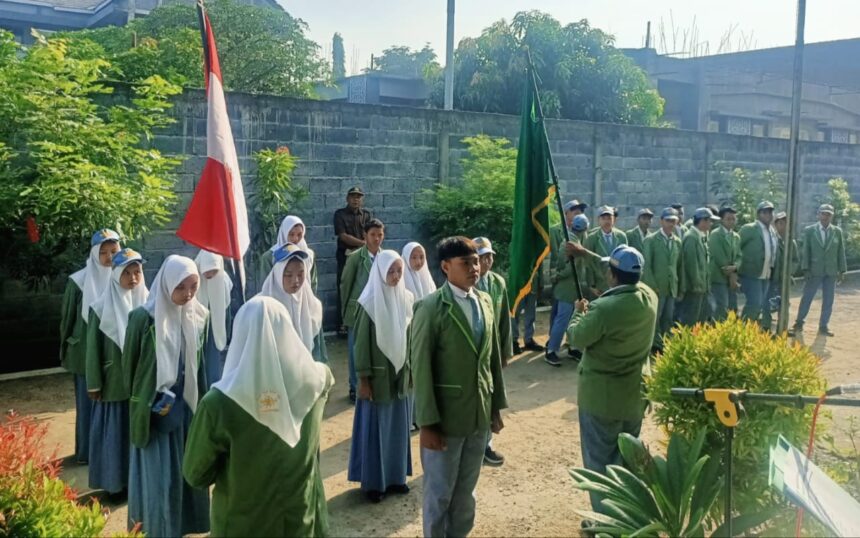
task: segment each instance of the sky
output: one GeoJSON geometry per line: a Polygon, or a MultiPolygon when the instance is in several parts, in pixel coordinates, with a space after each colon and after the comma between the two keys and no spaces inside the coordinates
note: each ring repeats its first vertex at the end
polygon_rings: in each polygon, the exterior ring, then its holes
{"type": "MultiPolygon", "coordinates": [[[[518,11],[535,9],[548,12],[563,23],[587,19],[591,25],[614,35],[618,47],[643,47],[647,21],[652,21],[652,29],[658,48],[670,52],[681,52],[692,47],[684,45],[684,33],[697,32],[699,43],[709,42],[710,53],[716,53],[723,36],[730,35],[733,49],[737,50],[739,42],[747,41],[743,50],[793,44],[796,20],[796,0],[461,0],[457,0],[455,19],[455,45],[461,38],[479,35],[483,29],[501,18],[509,19],[518,11]]],[[[278,0],[291,15],[303,19],[310,27],[309,36],[321,46],[329,58],[332,34],[339,31],[344,39],[347,72],[351,74],[368,66],[371,54],[378,54],[391,45],[406,45],[417,49],[429,42],[444,63],[447,0],[278,0]]],[[[807,0],[806,43],[860,37],[860,0],[807,0]]]]}

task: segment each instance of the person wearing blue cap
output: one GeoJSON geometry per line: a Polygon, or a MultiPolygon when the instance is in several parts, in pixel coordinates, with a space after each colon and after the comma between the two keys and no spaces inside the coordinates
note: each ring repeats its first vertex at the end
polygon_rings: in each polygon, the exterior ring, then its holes
{"type": "MultiPolygon", "coordinates": [[[[572,199],[563,205],[564,211],[565,224],[570,231],[574,217],[582,215],[589,205],[576,199],[572,199]]],[[[552,245],[559,246],[564,244],[564,235],[562,225],[561,224],[550,227],[550,239],[551,251],[559,251],[552,245]]],[[[558,301],[553,297],[550,318],[550,323],[555,319],[558,307],[558,301]]]]}
{"type": "Polygon", "coordinates": [[[843,231],[832,223],[834,208],[829,204],[824,204],[819,207],[818,213],[819,223],[804,228],[801,255],[801,267],[806,278],[803,292],[793,332],[801,332],[812,301],[819,288],[822,288],[822,308],[819,323],[819,334],[826,336],[835,335],[829,328],[829,321],[832,314],[835,292],[835,285],[842,280],[847,269],[847,264],[843,231]]]}
{"type": "Polygon", "coordinates": [[[738,283],[737,270],[740,259],[740,236],[734,231],[736,220],[736,210],[731,207],[722,207],[718,214],[721,220],[721,224],[711,231],[708,237],[709,252],[711,256],[710,269],[710,300],[714,319],[718,321],[725,320],[729,311],[736,312],[738,283]]]}
{"type": "Polygon", "coordinates": [[[86,376],[87,326],[91,305],[104,293],[110,282],[112,271],[112,258],[120,249],[120,237],[114,230],[103,229],[94,233],[91,239],[89,254],[84,268],[72,274],[67,282],[62,302],[60,326],[60,359],[62,367],[74,374],[76,410],[75,451],[75,460],[80,463],[87,463],[89,455],[89,441],[91,425],[92,403],[88,395],[86,376]]]}
{"type": "Polygon", "coordinates": [[[742,313],[744,319],[756,321],[762,324],[761,316],[764,309],[769,307],[767,300],[767,292],[771,277],[775,268],[778,248],[777,236],[772,226],[774,211],[774,205],[770,202],[764,201],[757,205],[757,221],[742,226],[739,233],[740,239],[741,259],[738,271],[741,282],[741,289],[745,297],[745,304],[742,313]]]}
{"type": "Polygon", "coordinates": [[[86,379],[89,396],[93,403],[89,448],[89,488],[105,490],[112,495],[127,489],[129,466],[129,391],[122,376],[121,359],[130,312],[144,303],[148,296],[142,265],[144,261],[139,253],[126,247],[113,256],[110,283],[100,298],[91,305],[87,327],[86,379]]]}
{"type": "MultiPolygon", "coordinates": [[[[591,231],[584,242],[584,247],[600,256],[601,258],[608,257],[615,247],[628,244],[627,235],[621,230],[615,227],[616,218],[614,208],[605,204],[598,209],[598,228],[591,231]]],[[[598,296],[609,287],[606,277],[606,268],[598,263],[593,263],[589,276],[593,295],[598,296]]]]}
{"type": "MultiPolygon", "coordinates": [[[[658,298],[651,288],[639,281],[645,260],[636,249],[623,245],[615,248],[608,259],[608,275],[609,289],[591,303],[586,299],[578,300],[568,330],[568,340],[577,348],[583,350],[583,357],[579,367],[577,398],[583,463],[586,469],[605,474],[607,465],[622,463],[618,445],[618,437],[622,432],[639,437],[645,406],[642,391],[642,373],[651,349],[656,322],[658,298]]],[[[590,492],[592,509],[597,512],[604,511],[598,494],[590,492]]]]}
{"type": "Polygon", "coordinates": [[[649,208],[643,208],[638,211],[637,216],[637,226],[625,232],[628,240],[628,244],[640,251],[644,256],[644,240],[650,233],[650,229],[654,214],[649,208]]]}
{"type": "MultiPolygon", "coordinates": [[[[574,276],[569,259],[563,248],[563,237],[555,237],[557,242],[552,245],[550,273],[553,286],[553,297],[557,304],[557,309],[551,320],[550,333],[545,358],[545,362],[555,367],[562,366],[558,354],[568,325],[574,310],[574,303],[578,298],[574,276]]],[[[580,214],[573,217],[570,228],[570,240],[577,243],[584,241],[589,227],[589,219],[584,215],[580,214]]],[[[583,258],[575,261],[581,288],[585,294],[588,290],[588,265],[583,258]]],[[[570,356],[576,358],[577,352],[572,350],[570,356]]]]}
{"type": "Polygon", "coordinates": [[[641,280],[652,289],[658,297],[657,318],[652,349],[655,351],[662,350],[664,335],[669,332],[674,322],[675,301],[679,296],[679,281],[681,270],[681,240],[675,232],[679,216],[677,210],[668,206],[661,213],[661,229],[645,238],[643,255],[645,263],[641,280]]]}
{"type": "Polygon", "coordinates": [[[697,323],[705,322],[709,319],[708,296],[710,288],[710,277],[709,272],[710,258],[707,241],[707,237],[714,220],[718,219],[707,207],[697,208],[693,215],[693,226],[689,228],[682,241],[682,269],[680,277],[680,292],[682,296],[681,311],[679,315],[679,322],[683,325],[691,326],[697,323]]]}

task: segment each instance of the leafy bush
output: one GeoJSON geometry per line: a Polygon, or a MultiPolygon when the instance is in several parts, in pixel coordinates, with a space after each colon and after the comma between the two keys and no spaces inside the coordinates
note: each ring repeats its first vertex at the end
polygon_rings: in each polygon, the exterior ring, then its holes
{"type": "MultiPolygon", "coordinates": [[[[819,370],[819,359],[807,348],[797,343],[790,343],[783,337],[773,339],[755,323],[743,322],[731,313],[728,319],[713,325],[675,328],[666,342],[663,354],[659,356],[648,384],[649,399],[657,404],[654,415],[657,422],[669,432],[679,434],[690,440],[694,439],[703,425],[707,427],[706,454],[723,446],[724,430],[711,405],[688,399],[676,399],[669,393],[672,387],[703,388],[736,388],[761,393],[821,395],[825,388],[825,382],[819,370]]],[[[810,432],[812,407],[801,409],[757,403],[746,405],[746,414],[736,429],[734,443],[734,478],[735,506],[744,511],[770,504],[774,499],[768,487],[769,450],[780,433],[797,446],[805,446],[810,432]]]]}
{"type": "Polygon", "coordinates": [[[155,130],[175,121],[167,115],[170,97],[181,90],[155,75],[134,86],[130,103],[109,100],[112,89],[101,82],[109,64],[103,58],[79,59],[71,54],[66,40],[37,38],[37,43],[27,49],[15,43],[11,34],[0,30],[0,231],[0,244],[4,245],[0,261],[0,272],[35,286],[69,270],[87,248],[93,230],[111,226],[131,240],[168,222],[175,198],[173,173],[179,162],[148,146],[155,130]]]}
{"type": "Polygon", "coordinates": [[[252,235],[252,250],[258,253],[265,253],[276,242],[280,223],[293,207],[306,197],[307,191],[300,186],[293,183],[293,173],[298,159],[292,155],[287,147],[283,146],[275,150],[265,149],[253,154],[258,168],[252,184],[254,189],[248,194],[250,212],[255,222],[252,235]]]}
{"type": "Polygon", "coordinates": [[[468,237],[485,236],[491,240],[497,253],[495,271],[505,272],[509,264],[508,250],[511,239],[513,204],[517,151],[507,139],[479,135],[462,139],[469,153],[461,162],[463,169],[462,182],[452,185],[440,185],[432,190],[425,191],[425,197],[418,204],[422,224],[429,233],[431,240],[436,241],[451,235],[464,235],[468,237]]]}
{"type": "Polygon", "coordinates": [[[845,235],[846,249],[846,254],[849,259],[860,262],[860,204],[853,201],[846,181],[840,177],[829,179],[828,184],[829,193],[827,197],[820,199],[820,203],[828,203],[834,206],[834,223],[842,228],[845,235]]]}
{"type": "Polygon", "coordinates": [[[778,207],[784,205],[785,197],[785,175],[766,170],[755,172],[739,167],[730,167],[723,163],[716,163],[714,167],[716,176],[711,187],[711,191],[718,199],[721,205],[730,205],[737,210],[737,227],[756,221],[756,207],[762,200],[768,200],[778,207]]]}

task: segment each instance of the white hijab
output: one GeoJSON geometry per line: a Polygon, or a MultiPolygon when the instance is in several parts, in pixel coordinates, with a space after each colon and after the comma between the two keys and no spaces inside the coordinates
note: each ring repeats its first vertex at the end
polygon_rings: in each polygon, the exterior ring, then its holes
{"type": "Polygon", "coordinates": [[[404,267],[403,279],[406,287],[413,295],[415,300],[419,300],[433,292],[437,289],[429,270],[426,258],[426,251],[418,242],[410,242],[402,249],[402,256],[404,267]],[[425,262],[421,270],[415,271],[411,268],[410,261],[410,256],[415,248],[421,248],[425,253],[425,262]]]}
{"type": "MultiPolygon", "coordinates": [[[[283,219],[279,229],[277,243],[272,248],[273,253],[279,247],[290,243],[289,238],[289,234],[293,227],[300,224],[302,227],[302,238],[295,244],[308,253],[309,257],[307,261],[308,271],[313,266],[315,253],[308,247],[305,239],[306,227],[302,220],[298,216],[290,215],[283,219]]],[[[307,275],[309,279],[311,275],[307,275]]]]}
{"type": "Polygon", "coordinates": [[[103,242],[91,247],[85,268],[73,273],[70,277],[82,291],[82,308],[81,313],[85,322],[88,322],[89,310],[91,306],[104,292],[107,288],[111,278],[111,267],[101,265],[99,258],[99,252],[103,242]]]}
{"type": "Polygon", "coordinates": [[[128,316],[131,311],[140,306],[146,301],[149,293],[142,274],[142,280],[133,290],[124,289],[120,284],[120,279],[124,269],[134,263],[140,264],[140,260],[133,260],[125,264],[114,267],[112,270],[110,283],[100,298],[91,305],[92,310],[97,314],[100,320],[99,329],[123,351],[126,331],[128,323],[128,316]]]}
{"type": "Polygon", "coordinates": [[[235,402],[258,422],[268,428],[292,448],[300,442],[302,422],[326,388],[330,375],[325,365],[314,362],[310,354],[300,341],[285,307],[274,298],[257,295],[238,310],[222,378],[212,386],[235,402]]]}
{"type": "Polygon", "coordinates": [[[166,258],[154,280],[150,294],[144,307],[154,319],[156,352],[156,392],[163,392],[170,389],[176,383],[181,347],[184,343],[185,359],[185,380],[183,394],[192,412],[196,410],[198,395],[197,385],[198,353],[208,312],[206,308],[199,303],[195,297],[183,306],[176,305],[172,300],[172,292],[187,277],[198,274],[196,265],[190,258],[176,255],[171,255],[166,258]]]}
{"type": "Polygon", "coordinates": [[[283,275],[289,259],[275,264],[262,286],[259,295],[271,297],[277,300],[286,307],[298,336],[310,353],[314,350],[314,339],[322,328],[323,310],[321,302],[313,293],[310,283],[310,274],[306,272],[304,284],[295,294],[290,294],[283,288],[283,275]]]}
{"type": "Polygon", "coordinates": [[[210,322],[215,343],[217,349],[223,351],[227,345],[227,310],[231,302],[231,292],[233,284],[229,276],[224,269],[224,262],[222,256],[202,249],[194,259],[200,275],[200,283],[196,299],[210,311],[210,322]],[[210,279],[203,276],[205,272],[216,269],[218,273],[210,279]]]}
{"type": "Polygon", "coordinates": [[[402,259],[394,250],[380,250],[371,269],[368,281],[358,301],[367,312],[375,325],[376,342],[378,347],[394,366],[396,372],[400,371],[405,363],[407,351],[407,330],[412,318],[414,297],[406,288],[402,277],[396,286],[389,286],[386,281],[388,270],[394,262],[402,259]]]}

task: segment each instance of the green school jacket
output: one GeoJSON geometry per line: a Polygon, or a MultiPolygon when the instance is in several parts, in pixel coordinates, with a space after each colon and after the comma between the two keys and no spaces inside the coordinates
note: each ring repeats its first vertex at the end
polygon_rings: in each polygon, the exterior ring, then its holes
{"type": "Polygon", "coordinates": [[[130,395],[126,387],[122,370],[122,352],[118,346],[99,329],[100,317],[90,308],[87,337],[86,372],[87,387],[88,391],[101,390],[101,402],[112,402],[128,400],[130,395]]]}
{"type": "Polygon", "coordinates": [[[729,277],[722,271],[722,267],[734,265],[737,266],[740,262],[740,237],[737,232],[727,230],[724,226],[720,225],[711,231],[708,237],[708,246],[710,257],[710,279],[711,283],[722,284],[729,285],[729,277]]]}
{"type": "Polygon", "coordinates": [[[590,303],[587,314],[575,313],[567,331],[568,340],[575,348],[585,350],[578,371],[578,405],[581,410],[607,420],[634,420],[642,418],[644,409],[641,388],[642,368],[649,355],[654,335],[658,300],[656,295],[646,284],[617,286],[590,303]]]}
{"type": "Polygon", "coordinates": [[[826,242],[822,242],[817,224],[805,228],[803,232],[803,246],[801,258],[801,267],[804,271],[808,271],[810,276],[836,276],[847,271],[847,265],[843,232],[839,227],[831,224],[829,235],[826,242]]]}
{"type": "MultiPolygon", "coordinates": [[[[577,293],[573,271],[565,251],[563,231],[560,226],[552,227],[550,232],[551,240],[550,273],[553,284],[553,295],[556,300],[571,303],[579,299],[577,293]]],[[[584,294],[588,294],[590,265],[587,259],[580,257],[576,257],[575,262],[580,284],[584,294]]],[[[581,244],[582,238],[574,232],[570,232],[570,241],[581,244]]]]}
{"type": "Polygon", "coordinates": [[[741,259],[738,271],[739,275],[750,277],[758,278],[761,274],[763,270],[765,254],[765,246],[763,234],[758,221],[743,225],[739,231],[741,259]]]}
{"type": "Polygon", "coordinates": [[[342,274],[340,287],[341,297],[341,309],[344,325],[354,327],[358,304],[358,300],[368,280],[372,263],[369,251],[363,246],[348,256],[342,274]]]}
{"type": "MultiPolygon", "coordinates": [[[[782,281],[781,280],[783,262],[782,258],[785,247],[785,240],[778,236],[778,255],[773,273],[771,276],[771,281],[778,283],[782,281]]],[[[789,273],[792,275],[796,274],[800,265],[798,244],[796,240],[792,240],[792,246],[790,264],[791,268],[789,273]]]]}
{"type": "Polygon", "coordinates": [[[681,293],[685,294],[690,293],[699,294],[708,293],[710,286],[709,263],[710,263],[708,250],[707,239],[703,233],[695,227],[691,227],[686,233],[682,242],[682,266],[680,282],[681,293]]]}
{"type": "Polygon", "coordinates": [[[461,308],[456,302],[449,285],[443,285],[438,290],[416,303],[411,328],[410,354],[415,396],[415,421],[418,426],[437,426],[445,436],[463,437],[478,431],[489,431],[492,413],[507,407],[501,357],[496,330],[492,300],[488,294],[476,290],[481,305],[484,322],[484,338],[476,345],[468,322],[461,308]]]}
{"type": "Polygon", "coordinates": [[[649,233],[643,236],[643,235],[638,225],[624,232],[626,236],[628,241],[628,245],[636,249],[641,253],[645,252],[644,251],[644,240],[652,233],[649,233]]]}
{"type": "MultiPolygon", "coordinates": [[[[608,249],[603,239],[603,234],[602,229],[598,228],[589,233],[583,243],[586,248],[602,257],[608,257],[611,253],[612,249],[608,249]]],[[[609,286],[606,275],[606,264],[599,261],[592,261],[591,270],[589,273],[589,285],[601,291],[605,291],[609,286]]],[[[612,232],[615,239],[615,243],[613,249],[622,244],[627,244],[627,238],[625,233],[619,229],[613,228],[612,232]]]]}
{"type": "Polygon", "coordinates": [[[62,367],[72,373],[82,375],[86,375],[86,352],[87,324],[81,313],[83,295],[81,289],[70,277],[67,282],[62,302],[60,326],[60,362],[62,367]]]}
{"type": "Polygon", "coordinates": [[[679,297],[679,282],[682,265],[681,251],[682,243],[678,236],[673,233],[667,241],[660,231],[649,235],[645,240],[643,255],[645,263],[641,280],[652,289],[658,296],[679,297]]]}
{"type": "Polygon", "coordinates": [[[373,401],[379,403],[388,403],[395,399],[401,399],[407,397],[410,378],[410,368],[408,356],[400,372],[396,372],[391,362],[377,346],[375,325],[366,310],[359,303],[355,324],[353,328],[355,333],[354,352],[355,372],[360,377],[369,377],[373,394],[373,401]]]}
{"type": "Polygon", "coordinates": [[[210,390],[200,401],[189,430],[182,467],[184,478],[192,487],[207,488],[213,484],[210,515],[212,536],[327,536],[329,527],[327,507],[319,461],[320,433],[324,409],[333,379],[330,373],[327,387],[302,421],[300,441],[292,448],[272,431],[258,422],[235,402],[217,389],[210,390]]]}
{"type": "Polygon", "coordinates": [[[497,273],[490,271],[487,274],[488,288],[487,292],[493,301],[493,305],[497,327],[497,333],[499,341],[503,364],[506,364],[509,359],[513,356],[510,309],[507,289],[505,279],[497,273]]]}
{"type": "MultiPolygon", "coordinates": [[[[122,369],[125,387],[129,392],[130,441],[135,447],[144,448],[149,443],[151,408],[156,398],[156,361],[154,320],[143,307],[137,307],[130,314],[122,356],[122,369]]],[[[196,359],[198,363],[198,390],[201,397],[206,391],[205,369],[201,364],[205,343],[201,341],[196,359]]],[[[203,331],[203,341],[209,329],[203,331]]]]}

